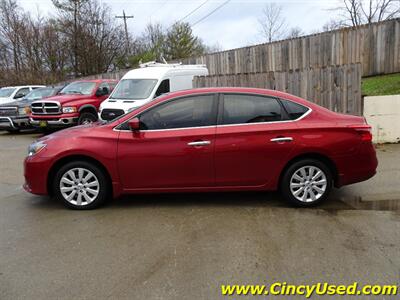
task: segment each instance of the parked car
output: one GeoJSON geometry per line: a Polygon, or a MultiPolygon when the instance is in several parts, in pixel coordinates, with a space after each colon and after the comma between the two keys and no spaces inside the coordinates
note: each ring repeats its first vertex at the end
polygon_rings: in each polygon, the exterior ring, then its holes
{"type": "Polygon", "coordinates": [[[248,88],[209,88],[174,92],[159,98],[113,121],[102,124],[98,123],[66,130],[44,137],[31,145],[25,163],[25,189],[33,194],[53,195],[69,207],[76,209],[88,209],[97,207],[108,199],[111,193],[115,197],[124,194],[139,193],[236,191],[247,190],[262,191],[279,189],[285,198],[295,205],[306,207],[322,202],[327,198],[333,186],[338,187],[366,180],[376,174],[377,160],[370,127],[363,117],[335,113],[298,97],[283,92],[248,88]]]}
{"type": "Polygon", "coordinates": [[[41,87],[45,87],[42,85],[29,85],[27,86],[13,86],[0,88],[0,105],[5,104],[16,101],[17,99],[21,99],[24,97],[33,90],[41,87]]]}
{"type": "Polygon", "coordinates": [[[33,90],[23,98],[10,103],[0,105],[0,129],[6,130],[10,132],[17,132],[22,129],[32,128],[29,122],[30,106],[32,102],[41,99],[45,98],[50,97],[57,94],[63,87],[61,86],[57,86],[55,87],[46,87],[38,88],[33,90]]]}
{"type": "Polygon", "coordinates": [[[105,100],[117,83],[115,80],[101,79],[97,80],[85,80],[72,82],[63,88],[57,96],[38,101],[34,101],[31,105],[30,123],[34,126],[48,129],[68,127],[75,125],[88,124],[98,120],[98,109],[102,101],[105,100]]]}
{"type": "Polygon", "coordinates": [[[150,62],[141,65],[141,68],[135,69],[130,71],[124,75],[109,98],[100,105],[100,118],[103,120],[111,120],[130,111],[147,103],[157,97],[165,93],[193,88],[192,80],[194,76],[203,76],[208,75],[208,70],[205,65],[194,65],[166,64],[150,62]]]}

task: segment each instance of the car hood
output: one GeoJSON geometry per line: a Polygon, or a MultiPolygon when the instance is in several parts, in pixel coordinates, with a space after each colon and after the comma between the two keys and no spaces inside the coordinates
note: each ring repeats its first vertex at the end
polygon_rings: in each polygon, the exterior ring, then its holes
{"type": "Polygon", "coordinates": [[[37,140],[42,141],[50,141],[54,139],[58,139],[60,138],[64,139],[82,137],[80,136],[96,135],[95,132],[96,128],[104,124],[105,123],[99,122],[89,124],[76,126],[67,128],[42,137],[37,140]]]}
{"type": "Polygon", "coordinates": [[[46,98],[44,99],[46,100],[37,100],[40,101],[54,101],[58,102],[62,105],[79,100],[84,99],[91,97],[91,95],[82,95],[74,94],[70,94],[68,95],[57,95],[52,97],[46,98]]]}
{"type": "Polygon", "coordinates": [[[0,97],[0,105],[8,103],[14,102],[14,99],[13,98],[5,97],[0,97]]]}
{"type": "Polygon", "coordinates": [[[27,103],[27,102],[22,100],[18,101],[14,101],[6,103],[2,103],[0,99],[0,107],[23,107],[31,105],[29,104],[31,103],[27,103]]]}
{"type": "Polygon", "coordinates": [[[102,102],[100,106],[100,110],[107,109],[122,109],[126,113],[130,111],[135,108],[142,106],[152,100],[150,97],[149,99],[139,100],[132,100],[112,99],[108,99],[102,102]]]}

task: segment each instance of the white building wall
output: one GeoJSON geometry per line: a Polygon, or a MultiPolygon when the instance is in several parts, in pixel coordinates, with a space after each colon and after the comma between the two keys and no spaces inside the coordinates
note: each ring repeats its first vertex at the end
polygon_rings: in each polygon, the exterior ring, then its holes
{"type": "Polygon", "coordinates": [[[388,96],[370,96],[364,98],[364,115],[367,120],[368,124],[372,126],[373,142],[378,143],[395,143],[400,142],[400,95],[392,95],[388,96]]]}

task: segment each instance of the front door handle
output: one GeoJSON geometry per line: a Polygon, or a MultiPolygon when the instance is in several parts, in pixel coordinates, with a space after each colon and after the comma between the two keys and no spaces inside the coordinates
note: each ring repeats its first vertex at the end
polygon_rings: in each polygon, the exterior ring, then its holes
{"type": "Polygon", "coordinates": [[[209,141],[193,141],[195,142],[190,142],[186,145],[191,146],[204,146],[209,145],[212,143],[209,141]]]}
{"type": "Polygon", "coordinates": [[[280,143],[285,142],[292,142],[293,140],[293,138],[291,137],[276,137],[278,138],[273,138],[269,140],[272,142],[280,143]]]}

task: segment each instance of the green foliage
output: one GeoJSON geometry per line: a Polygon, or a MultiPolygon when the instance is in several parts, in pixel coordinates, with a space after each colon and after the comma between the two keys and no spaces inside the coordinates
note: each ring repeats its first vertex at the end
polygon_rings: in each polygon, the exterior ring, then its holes
{"type": "Polygon", "coordinates": [[[167,58],[171,60],[177,59],[181,59],[203,54],[205,51],[205,47],[200,39],[194,35],[191,28],[189,23],[181,22],[176,22],[172,27],[167,33],[166,44],[167,58]]]}
{"type": "Polygon", "coordinates": [[[366,96],[390,95],[400,94],[400,72],[395,74],[376,76],[365,78],[362,79],[362,94],[366,96]]]}

